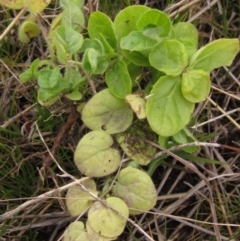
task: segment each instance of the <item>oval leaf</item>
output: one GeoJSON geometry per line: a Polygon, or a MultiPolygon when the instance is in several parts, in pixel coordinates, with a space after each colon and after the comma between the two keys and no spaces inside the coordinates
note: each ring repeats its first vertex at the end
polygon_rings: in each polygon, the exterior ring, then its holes
{"type": "Polygon", "coordinates": [[[64,26],[60,25],[62,26],[57,27],[55,31],[56,31],[56,38],[59,44],[61,44],[66,52],[70,54],[71,54],[79,50],[81,47],[83,43],[83,36],[79,33],[71,28],[64,26]]]}
{"type": "Polygon", "coordinates": [[[113,144],[113,140],[110,135],[103,131],[92,131],[87,134],[82,138],[78,144],[74,154],[74,160],[76,165],[80,171],[80,172],[89,177],[100,177],[108,175],[116,171],[120,164],[121,157],[120,157],[119,153],[116,149],[110,148],[113,144]]]}
{"type": "Polygon", "coordinates": [[[165,77],[161,77],[153,87],[146,105],[146,112],[148,121],[153,131],[157,133],[162,136],[171,136],[175,134],[179,131],[189,122],[191,114],[194,108],[194,104],[185,99],[182,94],[181,89],[181,81],[180,77],[163,76],[165,77]]]}
{"type": "MultiPolygon", "coordinates": [[[[120,235],[123,231],[125,227],[126,223],[127,220],[119,215],[115,212],[101,203],[102,202],[96,201],[89,210],[88,215],[88,222],[91,227],[95,232],[100,234],[105,237],[110,238],[114,238],[120,235]]],[[[106,199],[106,203],[110,206],[126,217],[128,217],[129,213],[128,207],[127,206],[125,202],[119,198],[115,197],[110,197],[106,199]]]]}
{"type": "Polygon", "coordinates": [[[153,48],[149,56],[149,60],[152,66],[168,75],[176,76],[181,74],[184,69],[187,65],[188,61],[187,54],[186,50],[183,44],[178,41],[174,40],[167,40],[160,42],[158,45],[153,48]]]}
{"type": "Polygon", "coordinates": [[[91,39],[98,38],[96,39],[100,39],[100,34],[103,36],[110,45],[112,48],[116,49],[117,45],[116,44],[116,37],[113,28],[113,24],[110,18],[105,14],[101,12],[93,12],[90,16],[88,23],[88,32],[91,39]]]}
{"type": "Polygon", "coordinates": [[[142,30],[149,28],[158,27],[160,27],[160,29],[158,28],[159,33],[159,37],[167,37],[171,29],[171,22],[167,14],[161,11],[154,9],[150,9],[152,10],[147,11],[142,14],[138,20],[136,25],[137,27],[137,29],[142,30]]]}
{"type": "Polygon", "coordinates": [[[229,66],[231,65],[233,60],[239,51],[239,39],[218,39],[207,45],[198,50],[193,56],[190,62],[190,67],[193,69],[200,69],[209,72],[216,68],[223,66],[229,66]]]}
{"type": "MultiPolygon", "coordinates": [[[[66,205],[69,212],[72,216],[80,215],[82,213],[91,205],[94,200],[94,198],[87,192],[82,189],[79,185],[76,185],[69,188],[66,197],[66,205]]],[[[84,180],[82,183],[87,189],[96,195],[98,194],[94,180],[90,179],[86,179],[88,180],[84,180]]]]}
{"type": "Polygon", "coordinates": [[[120,43],[120,47],[123,49],[133,51],[138,51],[145,50],[151,48],[157,44],[157,40],[151,38],[145,35],[144,35],[142,31],[133,31],[128,35],[122,38],[120,43]]]}
{"type": "Polygon", "coordinates": [[[101,91],[92,97],[90,101],[84,106],[82,113],[82,120],[86,126],[93,130],[103,130],[110,134],[113,134],[125,131],[132,123],[133,113],[127,104],[124,99],[120,99],[111,94],[109,90],[105,89],[106,90],[101,91]]]}
{"type": "Polygon", "coordinates": [[[147,140],[152,142],[155,143],[157,142],[157,135],[154,133],[152,131],[144,120],[144,122],[136,121],[138,122],[133,123],[125,132],[117,134],[116,137],[117,141],[126,154],[133,160],[140,164],[141,165],[146,165],[150,163],[154,158],[154,156],[156,152],[156,148],[154,147],[150,144],[143,140],[147,140]]]}
{"type": "Polygon", "coordinates": [[[129,209],[130,214],[140,214],[150,210],[155,206],[157,199],[157,193],[154,185],[149,175],[142,171],[131,167],[128,167],[121,170],[118,176],[116,185],[113,188],[113,193],[120,198],[125,201],[128,206],[130,210],[129,209]]]}
{"type": "Polygon", "coordinates": [[[89,241],[87,232],[85,230],[84,225],[83,223],[79,221],[74,221],[76,222],[71,223],[66,230],[64,234],[64,236],[63,241],[89,241]]]}
{"type": "Polygon", "coordinates": [[[120,11],[115,18],[114,23],[115,32],[118,39],[120,39],[125,36],[129,34],[132,31],[136,29],[136,24],[138,20],[144,12],[145,12],[151,9],[147,7],[140,5],[133,5],[135,6],[130,6],[120,11]]]}
{"type": "Polygon", "coordinates": [[[185,73],[183,73],[182,78],[181,88],[183,96],[189,101],[195,103],[200,102],[205,100],[209,94],[211,86],[210,77],[210,76],[207,72],[200,70],[189,70],[185,73]]]}
{"type": "MultiPolygon", "coordinates": [[[[62,13],[61,21],[61,25],[62,25],[70,29],[74,30],[79,33],[85,28],[85,17],[82,10],[82,3],[80,3],[80,1],[75,0],[66,0],[65,2],[66,4],[62,13]]],[[[85,2],[83,1],[81,1],[81,2],[85,2]]]]}
{"type": "Polygon", "coordinates": [[[190,23],[186,22],[178,22],[174,27],[175,38],[185,46],[187,52],[189,57],[190,57],[197,51],[198,43],[198,31],[194,25],[190,23]]]}
{"type": "Polygon", "coordinates": [[[132,85],[132,81],[125,63],[119,59],[117,59],[111,66],[106,73],[105,78],[106,78],[106,82],[110,91],[117,97],[121,98],[125,98],[125,96],[131,93],[132,85]]]}

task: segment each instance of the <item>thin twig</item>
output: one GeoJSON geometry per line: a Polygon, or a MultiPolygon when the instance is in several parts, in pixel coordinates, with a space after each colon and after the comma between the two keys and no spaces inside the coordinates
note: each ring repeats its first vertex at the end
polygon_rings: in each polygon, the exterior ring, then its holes
{"type": "Polygon", "coordinates": [[[217,103],[213,101],[210,97],[206,98],[211,102],[211,104],[217,108],[221,113],[225,114],[228,119],[240,130],[240,126],[232,117],[227,114],[226,113],[218,104],[217,106],[217,103]]]}
{"type": "Polygon", "coordinates": [[[33,108],[38,104],[36,103],[32,105],[27,108],[16,115],[7,121],[2,125],[1,124],[1,128],[6,128],[11,124],[21,117],[23,115],[33,108]]]}
{"type": "Polygon", "coordinates": [[[4,37],[5,37],[15,24],[21,17],[25,12],[26,10],[27,9],[23,8],[8,26],[0,36],[0,42],[2,41],[4,37]]]}
{"type": "Polygon", "coordinates": [[[203,8],[196,14],[187,21],[188,22],[193,22],[195,20],[201,15],[205,12],[209,10],[209,8],[218,3],[220,1],[218,0],[214,0],[208,4],[205,8],[203,8]]]}

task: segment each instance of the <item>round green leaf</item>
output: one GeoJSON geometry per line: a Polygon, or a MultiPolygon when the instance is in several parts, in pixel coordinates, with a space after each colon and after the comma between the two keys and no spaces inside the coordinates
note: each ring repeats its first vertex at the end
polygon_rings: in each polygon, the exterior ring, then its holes
{"type": "Polygon", "coordinates": [[[195,103],[200,102],[206,99],[209,94],[211,86],[210,77],[208,73],[204,71],[200,70],[189,70],[185,73],[183,73],[182,78],[181,88],[183,96],[189,101],[195,103]]]}
{"type": "Polygon", "coordinates": [[[41,31],[37,24],[38,23],[36,23],[32,21],[26,20],[22,22],[18,30],[18,35],[19,39],[21,42],[26,44],[30,42],[31,38],[33,38],[41,34],[41,31]]]}
{"type": "MultiPolygon", "coordinates": [[[[108,238],[114,238],[120,235],[123,231],[125,227],[126,223],[127,220],[119,215],[111,209],[102,204],[102,203],[98,201],[93,204],[89,210],[88,215],[88,222],[92,229],[97,233],[101,234],[101,236],[108,238]]],[[[128,218],[129,212],[128,208],[125,202],[119,198],[115,197],[110,197],[106,199],[106,201],[110,207],[116,210],[124,216],[128,218]]]]}
{"type": "Polygon", "coordinates": [[[118,151],[110,147],[113,145],[113,140],[110,135],[103,131],[92,131],[87,134],[82,138],[78,144],[74,154],[74,160],[76,165],[80,171],[80,172],[89,177],[100,177],[108,175],[116,171],[120,164],[121,158],[118,151]]]}
{"type": "Polygon", "coordinates": [[[84,107],[82,113],[82,120],[86,126],[93,130],[103,130],[110,134],[113,134],[125,131],[132,123],[133,113],[124,99],[117,98],[107,89],[101,91],[92,97],[88,103],[84,107]]]}
{"type": "Polygon", "coordinates": [[[157,199],[157,193],[154,185],[149,175],[142,171],[131,167],[128,167],[121,170],[118,176],[116,185],[113,188],[113,193],[120,198],[125,201],[130,210],[129,209],[130,214],[140,214],[150,210],[155,206],[157,199]]]}
{"type": "Polygon", "coordinates": [[[135,161],[141,165],[146,165],[150,163],[154,158],[154,156],[156,152],[157,151],[155,147],[143,140],[153,141],[151,142],[155,143],[157,142],[157,136],[149,127],[145,121],[143,122],[138,121],[134,123],[124,132],[118,134],[117,133],[116,138],[121,147],[124,151],[131,159],[135,161]]]}
{"type": "Polygon", "coordinates": [[[149,56],[149,60],[152,66],[168,75],[177,76],[181,74],[186,66],[187,66],[188,60],[187,53],[185,48],[183,44],[178,41],[174,40],[166,40],[161,42],[153,48],[149,56]]]}
{"type": "Polygon", "coordinates": [[[115,32],[118,39],[120,39],[125,36],[129,34],[132,31],[136,29],[136,24],[138,20],[144,12],[145,12],[151,9],[147,7],[140,5],[135,5],[125,8],[119,12],[115,18],[114,23],[115,32]]]}
{"type": "Polygon", "coordinates": [[[131,93],[132,87],[132,81],[129,74],[127,67],[125,63],[119,59],[117,59],[109,68],[107,71],[105,76],[106,82],[110,91],[117,97],[121,98],[125,98],[125,96],[131,93]]]}
{"type": "MultiPolygon", "coordinates": [[[[87,192],[83,190],[80,186],[76,185],[69,188],[66,197],[66,205],[69,212],[72,216],[80,215],[83,212],[91,205],[94,200],[94,198],[87,192]]],[[[88,179],[82,182],[82,184],[90,191],[96,195],[98,194],[94,180],[90,179],[88,179]]]]}
{"type": "Polygon", "coordinates": [[[184,98],[182,94],[181,87],[181,81],[180,77],[162,76],[156,83],[153,87],[146,105],[146,112],[148,121],[153,131],[162,136],[171,136],[175,134],[183,128],[189,121],[194,108],[194,103],[190,102],[184,98]]]}
{"type": "Polygon", "coordinates": [[[151,29],[152,27],[152,26],[161,28],[159,32],[159,37],[167,37],[171,29],[171,22],[167,14],[161,11],[154,9],[150,9],[152,10],[147,11],[142,14],[138,20],[136,25],[138,30],[143,30],[150,27],[151,29]]]}
{"type": "Polygon", "coordinates": [[[89,240],[92,241],[105,241],[116,240],[117,238],[118,237],[110,238],[105,237],[98,233],[93,230],[89,223],[89,221],[86,222],[86,227],[88,235],[89,240]]]}
{"type": "Polygon", "coordinates": [[[89,241],[88,235],[86,231],[85,230],[84,225],[83,223],[79,221],[74,221],[76,222],[71,223],[68,227],[64,234],[64,236],[63,241],[89,241]]]}

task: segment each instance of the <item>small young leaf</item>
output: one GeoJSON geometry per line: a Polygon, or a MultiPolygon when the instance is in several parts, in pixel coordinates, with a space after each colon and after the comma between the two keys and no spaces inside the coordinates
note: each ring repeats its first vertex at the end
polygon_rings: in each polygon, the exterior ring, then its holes
{"type": "Polygon", "coordinates": [[[65,96],[71,100],[76,101],[82,99],[82,93],[80,91],[76,90],[72,92],[65,95],[65,96]]]}
{"type": "Polygon", "coordinates": [[[19,75],[19,79],[23,82],[25,82],[35,79],[39,78],[38,77],[38,70],[39,64],[39,60],[38,58],[34,60],[29,67],[29,68],[19,75]]]}
{"type": "Polygon", "coordinates": [[[83,66],[86,71],[92,74],[103,74],[106,70],[109,64],[109,61],[97,50],[93,48],[90,48],[85,51],[83,59],[83,66]]]}
{"type": "MultiPolygon", "coordinates": [[[[95,232],[101,234],[101,236],[108,238],[114,238],[120,235],[123,231],[125,227],[127,220],[123,217],[122,217],[112,210],[101,203],[102,202],[96,201],[89,210],[88,215],[88,223],[95,232]]],[[[120,213],[127,218],[129,214],[129,211],[127,206],[125,202],[119,198],[115,197],[110,197],[106,199],[107,204],[116,210],[120,213]]]]}
{"type": "Polygon", "coordinates": [[[192,57],[190,61],[190,68],[193,69],[200,69],[204,71],[209,72],[216,68],[223,66],[227,66],[231,65],[233,60],[239,51],[239,39],[219,39],[214,41],[199,49],[192,57]]]}
{"type": "Polygon", "coordinates": [[[104,130],[110,134],[119,133],[124,131],[132,124],[133,113],[127,104],[124,99],[117,98],[107,89],[101,91],[92,97],[88,103],[84,107],[82,113],[82,119],[85,125],[89,128],[93,130],[104,130]]]}
{"type": "Polygon", "coordinates": [[[181,89],[181,81],[180,77],[165,76],[161,77],[153,87],[146,105],[146,112],[148,121],[153,131],[162,136],[170,136],[175,134],[179,131],[189,122],[191,114],[194,108],[194,104],[185,99],[182,94],[181,89]]]}
{"type": "Polygon", "coordinates": [[[119,98],[125,98],[125,96],[131,93],[132,87],[132,82],[125,63],[122,60],[118,59],[116,60],[115,60],[107,71],[105,76],[106,82],[107,85],[112,94],[119,98]]]}
{"type": "Polygon", "coordinates": [[[142,31],[133,31],[128,35],[122,38],[120,42],[120,46],[123,50],[124,49],[132,51],[139,51],[152,48],[153,47],[158,43],[157,40],[151,38],[145,35],[144,35],[142,31]]]}
{"type": "MultiPolygon", "coordinates": [[[[187,128],[183,128],[182,130],[177,133],[172,137],[177,143],[182,144],[194,142],[197,140],[194,137],[187,128]]],[[[201,149],[197,146],[191,146],[183,148],[183,150],[189,153],[192,153],[200,150],[201,149]]]]}
{"type": "MultiPolygon", "coordinates": [[[[66,205],[68,210],[72,217],[73,216],[74,216],[82,214],[82,212],[86,211],[87,208],[93,203],[94,199],[90,194],[82,189],[81,188],[79,185],[76,185],[69,188],[66,197],[66,205]]],[[[82,183],[88,190],[96,195],[98,194],[94,180],[90,179],[86,179],[88,180],[84,180],[82,183]]]]}
{"type": "Polygon", "coordinates": [[[82,35],[71,28],[64,26],[60,25],[60,26],[56,28],[56,38],[60,45],[61,44],[64,48],[65,52],[71,54],[78,51],[81,47],[83,43],[83,37],[82,35]]]}
{"type": "Polygon", "coordinates": [[[181,74],[184,69],[187,65],[188,61],[187,54],[186,50],[183,44],[178,41],[174,40],[166,40],[161,42],[153,48],[150,54],[149,59],[150,62],[152,66],[168,75],[177,76],[181,74]]]}
{"type": "Polygon", "coordinates": [[[86,78],[82,76],[79,70],[74,68],[67,68],[65,72],[64,79],[67,83],[70,83],[70,89],[73,90],[83,90],[83,87],[84,89],[86,82],[87,84],[86,78]]]}
{"type": "Polygon", "coordinates": [[[83,58],[83,66],[86,71],[92,74],[103,74],[108,66],[110,62],[110,58],[106,52],[103,44],[99,39],[95,39],[90,41],[86,41],[85,44],[87,45],[86,48],[83,58]]]}
{"type": "Polygon", "coordinates": [[[55,103],[58,99],[58,92],[57,94],[52,92],[51,90],[47,89],[40,88],[38,91],[37,99],[40,104],[44,106],[49,106],[55,103]]]}
{"type": "Polygon", "coordinates": [[[148,165],[154,158],[154,156],[156,152],[156,148],[154,147],[150,144],[146,142],[147,140],[152,142],[155,143],[157,142],[157,135],[154,133],[152,131],[144,120],[144,122],[136,121],[138,122],[133,123],[126,131],[122,133],[116,134],[116,139],[125,153],[134,161],[135,161],[141,165],[148,165]]]}
{"type": "Polygon", "coordinates": [[[53,88],[40,88],[38,91],[38,101],[42,104],[46,105],[50,105],[54,103],[58,98],[58,96],[64,89],[68,88],[68,84],[65,82],[63,81],[61,82],[53,88]],[[48,102],[49,102],[49,104],[45,103],[48,102]]]}
{"type": "Polygon", "coordinates": [[[206,72],[201,70],[196,70],[192,69],[194,70],[187,70],[187,72],[183,73],[182,78],[181,88],[183,96],[189,101],[195,103],[200,102],[205,100],[209,94],[211,86],[210,77],[209,73],[206,72]]]}
{"type": "Polygon", "coordinates": [[[143,13],[138,20],[136,26],[138,30],[143,30],[149,28],[149,26],[153,27],[160,27],[161,29],[161,31],[159,31],[159,37],[166,37],[169,35],[171,28],[171,22],[167,14],[161,11],[155,9],[151,9],[143,13]]]}
{"type": "Polygon", "coordinates": [[[134,215],[143,213],[150,210],[155,206],[157,199],[157,193],[154,185],[149,175],[142,171],[131,167],[128,167],[121,170],[117,178],[118,181],[116,183],[113,187],[113,194],[125,201],[130,210],[129,209],[130,214],[134,214],[134,215]]]}
{"type": "Polygon", "coordinates": [[[137,115],[138,119],[142,119],[146,118],[146,101],[138,95],[134,94],[130,94],[125,97],[125,98],[128,103],[131,107],[131,108],[136,115],[137,115]]]}
{"type": "Polygon", "coordinates": [[[144,12],[145,12],[151,9],[147,7],[140,5],[134,5],[125,8],[119,12],[115,18],[114,22],[114,26],[116,35],[119,40],[123,37],[129,34],[131,31],[136,30],[136,24],[138,20],[144,12]]]}
{"type": "Polygon", "coordinates": [[[186,22],[178,22],[174,27],[175,38],[185,46],[187,52],[189,57],[190,57],[197,51],[198,43],[198,31],[194,25],[190,23],[186,22]]]}
{"type": "Polygon", "coordinates": [[[90,241],[88,237],[88,235],[86,231],[85,232],[84,224],[82,222],[78,221],[74,221],[74,222],[70,224],[64,233],[64,236],[63,241],[90,241]]]}
{"type": "Polygon", "coordinates": [[[103,36],[113,49],[116,49],[117,47],[117,42],[115,34],[113,28],[113,24],[110,18],[105,14],[101,12],[93,12],[90,16],[88,23],[88,32],[91,39],[98,38],[96,39],[100,39],[100,34],[103,36]]]}
{"type": "Polygon", "coordinates": [[[33,38],[41,34],[41,31],[36,23],[32,21],[26,20],[22,22],[18,30],[18,35],[19,39],[21,42],[26,44],[30,42],[31,38],[33,38]]]}
{"type": "Polygon", "coordinates": [[[121,157],[120,157],[119,153],[116,149],[110,148],[113,144],[113,140],[110,135],[103,131],[92,131],[85,135],[80,141],[77,146],[76,150],[74,154],[74,160],[76,165],[80,171],[80,172],[89,177],[100,177],[108,175],[116,171],[120,164],[121,157]]]}
{"type": "Polygon", "coordinates": [[[114,57],[116,56],[116,52],[115,54],[114,50],[107,41],[104,36],[100,33],[99,36],[99,41],[101,42],[104,49],[104,51],[106,55],[106,56],[110,57],[114,57]]]}
{"type": "Polygon", "coordinates": [[[42,88],[48,88],[50,89],[54,87],[63,80],[62,74],[60,73],[60,69],[57,67],[56,66],[53,70],[49,69],[43,69],[40,71],[39,72],[38,81],[38,85],[42,88]]]}

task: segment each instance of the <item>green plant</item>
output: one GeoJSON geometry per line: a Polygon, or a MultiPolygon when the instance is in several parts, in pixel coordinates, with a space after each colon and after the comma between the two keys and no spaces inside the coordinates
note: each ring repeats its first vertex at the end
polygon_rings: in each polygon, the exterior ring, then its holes
{"type": "MultiPolygon", "coordinates": [[[[79,215],[89,207],[88,219],[85,230],[83,223],[79,222],[74,223],[69,226],[64,237],[65,241],[73,239],[106,240],[115,239],[124,229],[128,214],[138,214],[149,210],[156,204],[156,191],[152,180],[145,172],[130,166],[126,167],[121,170],[112,188],[108,188],[108,183],[112,181],[111,175],[120,167],[121,159],[119,151],[113,147],[115,139],[127,155],[138,165],[147,165],[151,163],[157,150],[146,139],[169,148],[168,138],[174,143],[184,143],[196,140],[186,127],[190,120],[195,104],[206,99],[210,90],[210,73],[213,69],[226,65],[230,65],[239,50],[239,39],[220,39],[198,49],[198,32],[194,25],[181,22],[173,26],[167,14],[158,10],[151,9],[145,6],[133,6],[126,8],[118,13],[113,22],[108,16],[100,12],[95,12],[90,15],[86,32],[84,16],[82,12],[83,1],[79,0],[72,1],[62,0],[61,5],[63,10],[52,23],[47,39],[50,57],[46,60],[36,60],[31,64],[30,68],[19,76],[22,81],[37,79],[39,87],[38,100],[43,105],[51,105],[62,95],[77,102],[83,98],[83,91],[87,82],[94,81],[104,76],[105,88],[97,93],[86,103],[81,112],[83,122],[91,131],[81,139],[75,151],[74,160],[80,172],[90,178],[83,183],[92,194],[99,195],[106,199],[106,205],[96,200],[88,193],[77,186],[70,188],[67,194],[67,206],[71,215],[79,215]],[[102,191],[98,190],[93,178],[107,177],[105,186],[102,191]],[[151,80],[146,84],[143,77],[146,72],[151,73],[151,80]],[[83,33],[88,34],[85,39],[83,33]]],[[[186,153],[196,151],[196,148],[185,148],[186,153]]]]}

